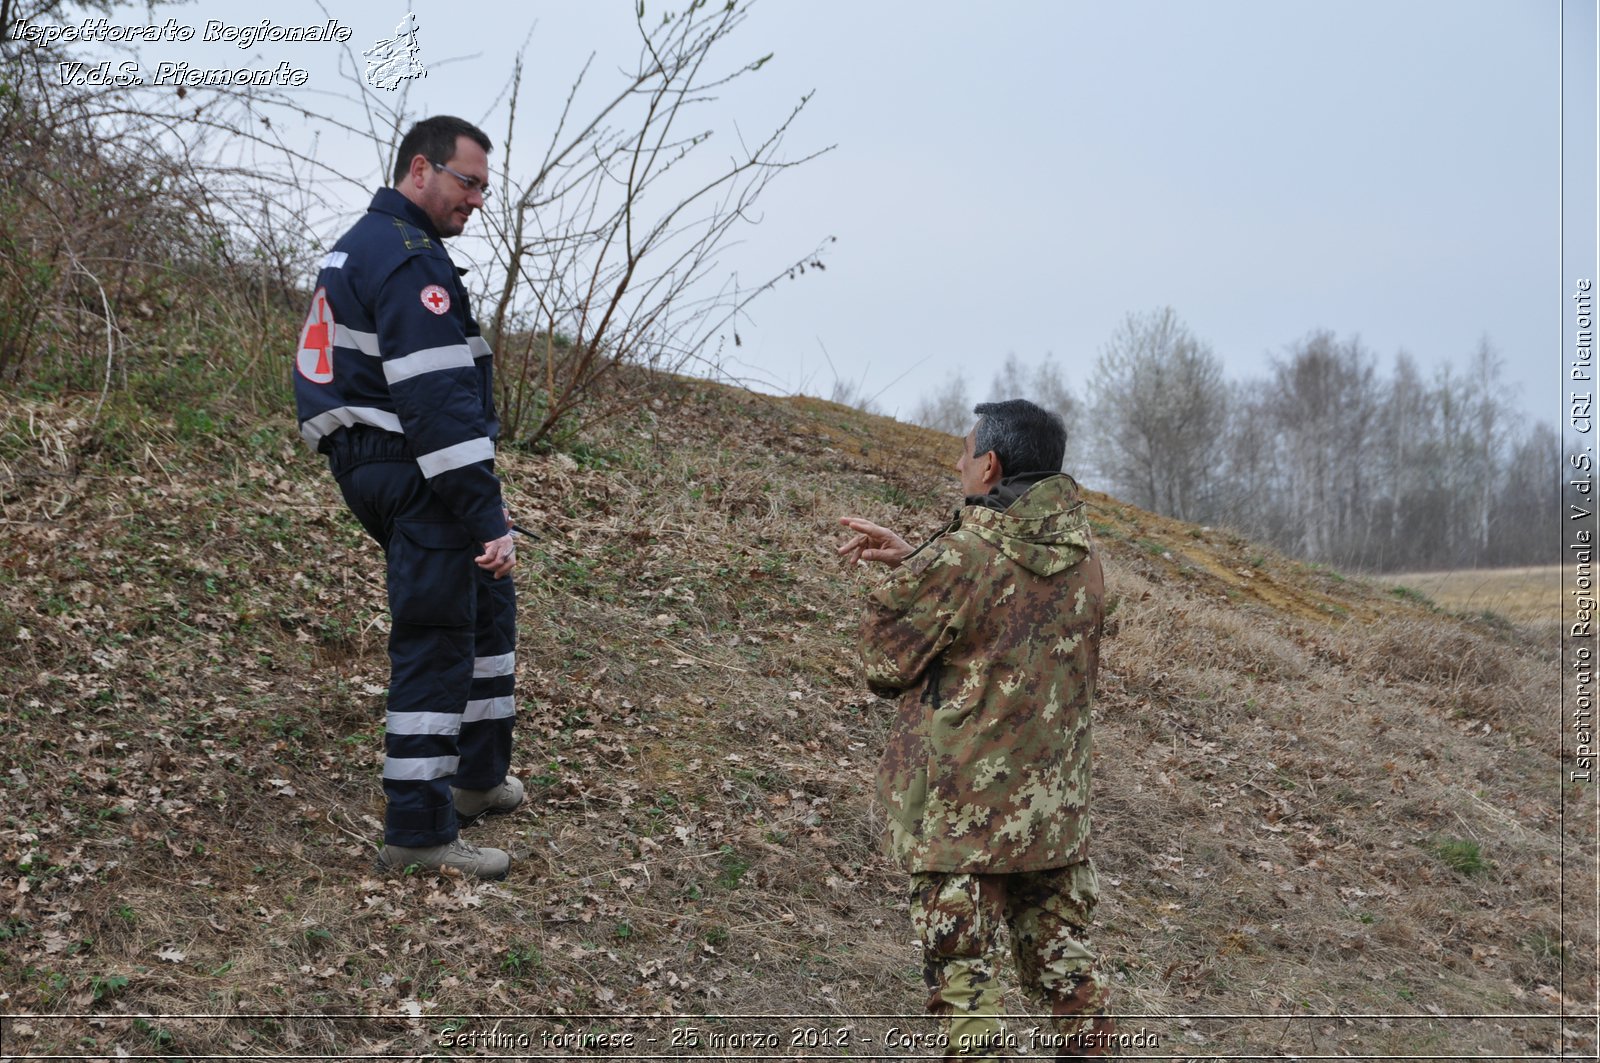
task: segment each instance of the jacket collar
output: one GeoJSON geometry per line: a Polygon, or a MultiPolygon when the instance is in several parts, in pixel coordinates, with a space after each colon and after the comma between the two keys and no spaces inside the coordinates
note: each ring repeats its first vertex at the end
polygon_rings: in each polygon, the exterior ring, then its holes
{"type": "Polygon", "coordinates": [[[969,495],[964,498],[963,506],[977,506],[1002,512],[1006,510],[1034,485],[1052,476],[1060,474],[1055,472],[1027,472],[1004,478],[985,495],[969,495]]]}
{"type": "Polygon", "coordinates": [[[431,220],[423,210],[414,204],[394,188],[386,187],[377,190],[369,206],[369,211],[386,214],[400,219],[414,226],[433,239],[442,241],[431,220]]]}

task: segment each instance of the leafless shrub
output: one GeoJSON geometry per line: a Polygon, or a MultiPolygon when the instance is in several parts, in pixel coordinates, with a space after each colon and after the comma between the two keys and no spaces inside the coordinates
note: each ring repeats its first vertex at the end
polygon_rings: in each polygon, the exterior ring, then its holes
{"type": "MultiPolygon", "coordinates": [[[[40,379],[56,386],[99,391],[102,406],[109,390],[148,370],[160,377],[181,362],[203,363],[229,394],[254,390],[267,378],[283,388],[277,364],[263,364],[262,352],[282,348],[306,242],[301,215],[286,207],[285,189],[295,189],[257,161],[239,157],[235,134],[253,105],[246,97],[222,92],[162,92],[141,86],[79,86],[57,75],[55,64],[69,58],[58,46],[10,39],[3,45],[12,74],[0,94],[0,135],[9,146],[0,163],[8,194],[0,207],[0,380],[40,379]]],[[[7,5],[6,22],[66,18],[67,6],[50,1],[7,5]]],[[[91,10],[110,12],[111,4],[88,4],[91,10]]]]}
{"type": "Polygon", "coordinates": [[[721,72],[711,65],[721,46],[746,18],[745,4],[695,5],[648,29],[641,6],[637,17],[640,48],[636,63],[598,113],[582,121],[572,112],[589,67],[579,76],[540,160],[528,176],[520,176],[513,146],[523,67],[519,56],[512,78],[503,157],[508,193],[491,217],[497,281],[485,327],[501,354],[502,419],[508,436],[530,445],[560,433],[637,406],[642,394],[628,386],[642,380],[617,373],[623,365],[677,373],[715,359],[711,344],[775,280],[822,268],[820,246],[755,286],[715,282],[719,255],[745,222],[760,194],[777,175],[816,156],[785,159],[783,143],[807,96],[762,141],[740,142],[723,163],[707,168],[693,165],[714,136],[711,130],[687,128],[705,104],[763,66],[770,55],[721,72]]]}

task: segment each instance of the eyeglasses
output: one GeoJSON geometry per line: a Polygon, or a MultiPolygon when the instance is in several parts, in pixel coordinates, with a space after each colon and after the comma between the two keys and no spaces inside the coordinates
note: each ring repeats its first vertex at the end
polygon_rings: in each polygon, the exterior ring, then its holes
{"type": "Polygon", "coordinates": [[[476,191],[484,201],[488,201],[494,194],[489,186],[475,177],[471,177],[461,174],[445,164],[429,160],[431,165],[436,172],[445,172],[456,178],[469,193],[476,191]]]}

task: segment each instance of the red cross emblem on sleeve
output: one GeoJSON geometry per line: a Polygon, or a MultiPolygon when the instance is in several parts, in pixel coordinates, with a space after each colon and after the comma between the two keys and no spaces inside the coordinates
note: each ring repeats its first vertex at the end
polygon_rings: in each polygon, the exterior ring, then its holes
{"type": "Polygon", "coordinates": [[[323,287],[315,292],[301,335],[296,360],[297,369],[302,376],[313,383],[326,384],[333,380],[332,348],[335,322],[323,287]]]}
{"type": "Polygon", "coordinates": [[[424,287],[420,294],[421,300],[425,308],[436,315],[442,315],[450,309],[450,298],[445,289],[438,285],[434,284],[424,287]]]}

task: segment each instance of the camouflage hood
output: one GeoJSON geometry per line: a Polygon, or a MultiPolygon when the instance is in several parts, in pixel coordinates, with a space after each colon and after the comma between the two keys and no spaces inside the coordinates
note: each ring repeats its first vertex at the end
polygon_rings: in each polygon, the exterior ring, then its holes
{"type": "Polygon", "coordinates": [[[1079,486],[1069,475],[1058,474],[1039,481],[1003,510],[972,504],[963,506],[957,515],[958,525],[997,547],[1004,555],[1036,575],[1050,576],[1077,565],[1088,555],[1091,539],[1085,504],[1078,498],[1079,486]]]}

